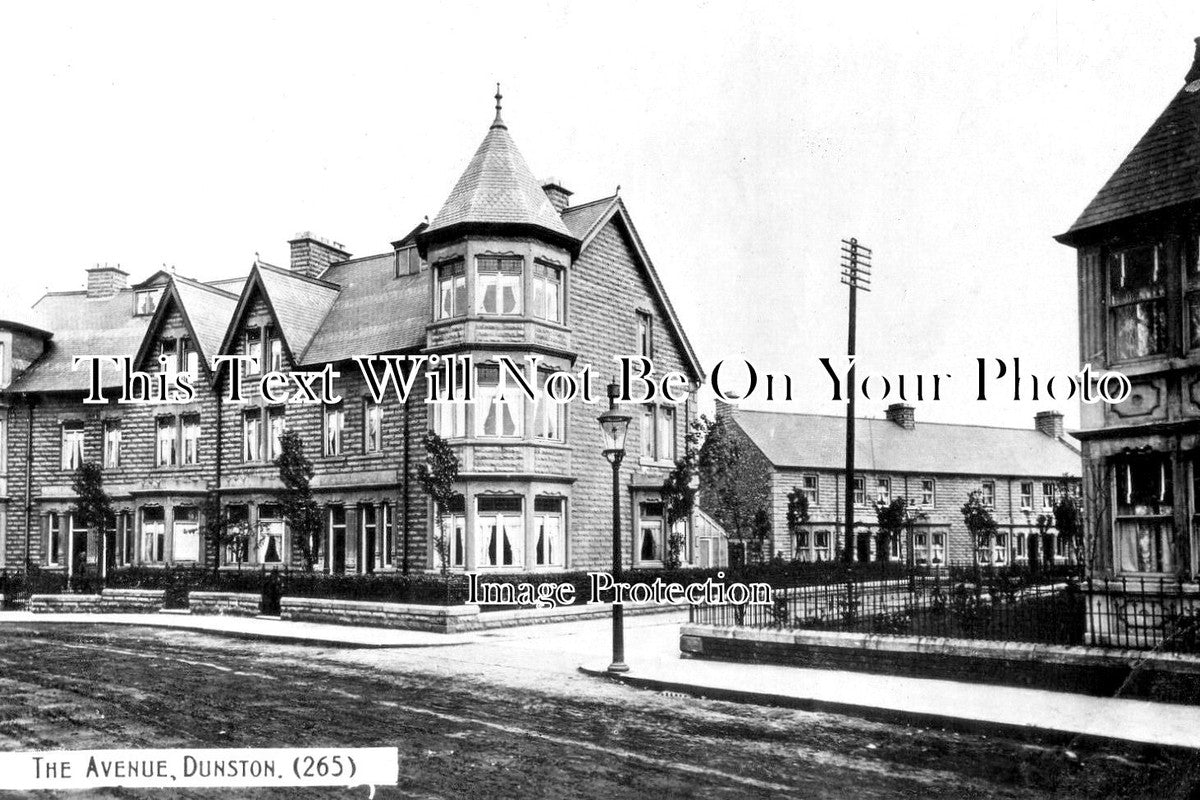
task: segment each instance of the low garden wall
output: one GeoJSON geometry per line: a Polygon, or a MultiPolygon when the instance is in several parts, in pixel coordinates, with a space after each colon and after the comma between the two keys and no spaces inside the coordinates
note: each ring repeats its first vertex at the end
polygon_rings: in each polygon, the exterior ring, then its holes
{"type": "Polygon", "coordinates": [[[105,589],[99,594],[36,594],[30,596],[27,608],[34,613],[156,613],[164,608],[164,590],[114,589],[105,589]]]}
{"type": "Polygon", "coordinates": [[[262,594],[253,593],[193,591],[188,593],[188,607],[192,614],[203,614],[237,616],[258,616],[261,612],[262,594]]]}
{"type": "Polygon", "coordinates": [[[478,629],[479,606],[470,605],[442,606],[342,600],[300,597],[283,597],[280,602],[282,620],[392,628],[447,633],[457,633],[478,629]]]}
{"type": "Polygon", "coordinates": [[[1200,705],[1200,656],[1093,647],[803,630],[789,630],[688,624],[681,627],[680,646],[683,657],[840,670],[1029,687],[1102,696],[1120,696],[1200,705]]]}

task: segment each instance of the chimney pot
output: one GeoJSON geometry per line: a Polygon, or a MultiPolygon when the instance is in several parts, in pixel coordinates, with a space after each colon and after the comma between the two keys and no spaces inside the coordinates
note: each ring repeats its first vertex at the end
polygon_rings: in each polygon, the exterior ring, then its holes
{"type": "Polygon", "coordinates": [[[548,178],[543,183],[542,188],[556,211],[560,213],[569,206],[570,198],[574,193],[564,187],[559,179],[555,178],[548,178]]]}
{"type": "Polygon", "coordinates": [[[886,410],[886,418],[903,428],[907,430],[911,430],[915,429],[915,410],[913,406],[905,403],[895,403],[888,406],[886,410]]]}
{"type": "Polygon", "coordinates": [[[1050,410],[1040,412],[1035,415],[1035,426],[1037,430],[1044,434],[1053,438],[1058,438],[1064,435],[1063,420],[1063,413],[1056,411],[1050,410]]]}
{"type": "Polygon", "coordinates": [[[341,244],[315,235],[308,230],[297,234],[295,239],[289,241],[291,252],[290,269],[308,277],[317,277],[332,264],[347,260],[352,256],[341,244]]]}
{"type": "Polygon", "coordinates": [[[1195,39],[1196,47],[1193,62],[1184,80],[1185,85],[1190,84],[1200,78],[1200,36],[1195,39]]]}

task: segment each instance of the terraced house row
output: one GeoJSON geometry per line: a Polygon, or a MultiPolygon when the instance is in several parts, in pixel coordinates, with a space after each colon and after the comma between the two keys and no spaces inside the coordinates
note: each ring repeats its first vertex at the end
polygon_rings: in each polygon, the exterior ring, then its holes
{"type": "MultiPolygon", "coordinates": [[[[340,245],[305,232],[291,241],[291,263],[285,269],[256,260],[246,276],[203,282],[162,270],[132,285],[119,267],[89,268],[86,290],[47,293],[29,314],[3,314],[0,336],[0,566],[100,572],[135,564],[273,565],[299,562],[273,492],[280,486],[275,460],[284,429],[299,431],[315,467],[314,490],[326,516],[319,568],[330,573],[435,569],[433,507],[416,478],[426,431],[434,429],[451,443],[462,462],[458,496],[445,517],[452,568],[525,571],[601,567],[611,559],[611,467],[601,454],[600,404],[535,402],[516,392],[498,359],[506,355],[528,369],[527,380],[542,384],[552,370],[596,369],[599,398],[620,354],[652,356],[657,372],[680,371],[690,384],[686,403],[638,405],[620,481],[627,565],[660,566],[668,539],[658,490],[682,448],[702,371],[620,196],[575,205],[560,183],[536,181],[501,118],[498,95],[495,121],[439,212],[378,254],[355,258],[340,245]],[[390,394],[373,403],[353,357],[368,354],[470,355],[479,392],[474,402],[427,402],[422,381],[403,404],[390,394]],[[72,366],[83,355],[133,355],[133,367],[157,379],[185,373],[198,389],[190,403],[84,404],[90,372],[72,366]],[[266,371],[309,373],[336,368],[339,403],[274,403],[259,392],[259,376],[266,371]],[[71,515],[73,474],[82,461],[99,462],[117,513],[103,530],[87,530],[71,515]],[[209,548],[201,532],[204,499],[215,490],[232,518],[254,532],[247,541],[209,548]],[[250,356],[240,369],[213,368],[217,355],[250,356]],[[231,380],[240,382],[245,403],[225,400],[231,380]]],[[[101,371],[103,393],[115,400],[124,376],[111,366],[101,371]]],[[[682,559],[694,555],[690,538],[682,559]]]]}

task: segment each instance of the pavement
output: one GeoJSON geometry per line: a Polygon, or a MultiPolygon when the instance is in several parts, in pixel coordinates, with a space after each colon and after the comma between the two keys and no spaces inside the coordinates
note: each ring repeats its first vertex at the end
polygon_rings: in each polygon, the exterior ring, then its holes
{"type": "Polygon", "coordinates": [[[863,717],[1012,733],[1021,731],[1118,740],[1200,750],[1200,707],[1013,687],[781,666],[680,658],[678,640],[683,614],[627,622],[626,661],[631,671],[615,676],[606,671],[609,651],[607,621],[591,620],[509,628],[454,635],[388,629],[283,621],[276,618],[193,615],[182,613],[134,614],[50,614],[0,611],[0,623],[49,624],[105,624],[159,627],[298,644],[370,649],[462,646],[464,656],[487,659],[494,649],[497,659],[512,658],[514,649],[563,656],[562,666],[573,663],[585,674],[649,689],[738,702],[783,706],[863,717]]]}

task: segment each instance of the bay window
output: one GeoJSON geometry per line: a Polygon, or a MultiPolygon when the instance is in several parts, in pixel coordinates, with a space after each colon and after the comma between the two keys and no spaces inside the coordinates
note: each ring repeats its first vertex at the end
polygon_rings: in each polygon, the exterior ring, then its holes
{"type": "Polygon", "coordinates": [[[272,504],[263,504],[258,507],[259,513],[259,534],[257,540],[257,559],[259,564],[277,564],[283,562],[285,524],[280,506],[272,504]]]}
{"type": "Polygon", "coordinates": [[[563,566],[565,551],[563,515],[563,499],[548,497],[536,497],[534,510],[535,550],[534,562],[538,566],[563,566]]]}
{"type": "Polygon", "coordinates": [[[176,563],[183,561],[199,561],[200,555],[200,540],[197,508],[190,506],[176,506],[173,511],[173,518],[172,561],[176,563]]]}
{"type": "Polygon", "coordinates": [[[381,520],[382,542],[377,557],[377,566],[384,568],[389,568],[393,566],[393,555],[395,551],[395,530],[393,509],[389,503],[383,503],[381,507],[381,520]]]}
{"type": "Polygon", "coordinates": [[[538,398],[535,410],[534,434],[536,438],[558,441],[562,441],[564,437],[565,404],[557,402],[548,396],[545,390],[547,380],[552,373],[546,370],[538,370],[538,398]]]}
{"type": "Polygon", "coordinates": [[[1150,244],[1109,252],[1107,259],[1109,284],[1110,330],[1110,356],[1116,362],[1165,352],[1167,345],[1166,275],[1170,272],[1165,265],[1161,245],[1150,244]]]}
{"type": "Polygon", "coordinates": [[[659,562],[663,560],[665,541],[665,530],[664,507],[662,501],[643,501],[638,504],[638,538],[635,552],[637,563],[659,562]]]}
{"type": "Polygon", "coordinates": [[[829,561],[831,558],[831,536],[829,531],[825,530],[818,530],[813,534],[814,546],[813,545],[814,559],[817,561],[829,561]]]}
{"type": "Polygon", "coordinates": [[[380,544],[378,510],[376,506],[367,504],[359,507],[359,524],[360,548],[359,571],[365,573],[374,571],[377,565],[380,544]]]}
{"type": "Polygon", "coordinates": [[[225,548],[223,563],[228,564],[240,564],[249,562],[250,517],[248,504],[228,505],[226,513],[227,522],[225,548]]]}
{"type": "Polygon", "coordinates": [[[1158,455],[1152,455],[1114,463],[1117,500],[1115,517],[1116,539],[1116,558],[1118,569],[1123,572],[1168,573],[1174,571],[1173,541],[1174,537],[1172,467],[1169,457],[1158,455]]]}
{"type": "Polygon", "coordinates": [[[141,510],[142,563],[162,563],[165,558],[165,513],[163,508],[158,506],[148,506],[141,510]]]}
{"type": "Polygon", "coordinates": [[[520,315],[522,311],[522,283],[523,261],[520,257],[479,256],[476,260],[477,283],[476,287],[477,305],[477,312],[481,314],[498,315],[520,315]]]}
{"type": "Polygon", "coordinates": [[[459,260],[452,263],[442,264],[437,267],[438,303],[437,319],[443,319],[461,316],[467,314],[467,299],[465,269],[463,261],[459,260]]]}
{"type": "MultiPolygon", "coordinates": [[[[461,495],[456,495],[450,500],[442,511],[440,522],[441,527],[440,534],[445,537],[445,553],[450,568],[463,568],[465,564],[465,498],[461,495]]],[[[442,556],[436,546],[434,552],[435,565],[440,568],[442,556]]],[[[439,535],[436,530],[434,535],[439,535]]]]}
{"type": "Polygon", "coordinates": [[[561,268],[540,262],[535,262],[533,266],[533,278],[534,300],[533,316],[553,322],[562,322],[562,272],[561,268]]]}
{"type": "Polygon", "coordinates": [[[802,562],[810,562],[813,558],[810,543],[811,539],[809,531],[803,530],[796,531],[795,554],[796,560],[802,562]]]}
{"type": "Polygon", "coordinates": [[[47,531],[45,561],[47,566],[59,566],[62,562],[62,518],[57,512],[49,512],[46,516],[47,531]]]}
{"type": "Polygon", "coordinates": [[[477,501],[477,518],[476,543],[479,567],[503,567],[522,566],[524,562],[524,551],[523,498],[512,496],[478,496],[477,501]]]}
{"type": "Polygon", "coordinates": [[[496,365],[487,364],[477,367],[477,385],[478,395],[475,407],[476,435],[482,437],[518,437],[522,435],[523,411],[522,399],[523,394],[519,388],[508,386],[507,375],[496,365]]]}

